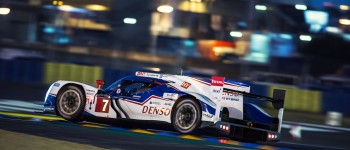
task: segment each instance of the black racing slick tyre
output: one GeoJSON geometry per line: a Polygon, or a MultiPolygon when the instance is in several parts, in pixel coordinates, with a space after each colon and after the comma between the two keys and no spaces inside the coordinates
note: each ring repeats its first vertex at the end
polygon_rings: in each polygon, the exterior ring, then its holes
{"type": "Polygon", "coordinates": [[[201,124],[201,110],[199,104],[194,101],[195,100],[189,99],[183,99],[176,105],[172,113],[172,119],[171,117],[172,123],[172,124],[177,131],[183,134],[187,134],[192,132],[196,130],[201,124]]]}
{"type": "Polygon", "coordinates": [[[81,121],[82,119],[82,114],[84,110],[86,100],[82,90],[76,86],[74,86],[70,85],[70,86],[63,87],[59,92],[56,101],[56,107],[58,115],[59,115],[65,119],[71,121],[81,121]]]}

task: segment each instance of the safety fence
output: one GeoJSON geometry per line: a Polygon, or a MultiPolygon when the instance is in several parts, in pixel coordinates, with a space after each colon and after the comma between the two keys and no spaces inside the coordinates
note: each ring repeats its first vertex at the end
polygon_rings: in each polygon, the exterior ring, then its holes
{"type": "MultiPolygon", "coordinates": [[[[0,81],[7,82],[35,84],[50,84],[58,80],[69,80],[87,83],[93,85],[96,79],[104,79],[108,85],[125,76],[135,73],[131,71],[113,69],[109,68],[104,68],[100,66],[92,66],[49,62],[45,62],[38,60],[0,60],[0,81]]],[[[296,87],[292,87],[276,85],[266,85],[252,84],[251,91],[253,93],[261,95],[267,95],[272,96],[273,89],[282,89],[286,90],[285,108],[291,110],[319,113],[320,112],[324,113],[328,111],[336,111],[348,116],[350,115],[350,109],[348,108],[350,105],[350,90],[331,88],[320,91],[316,90],[302,89],[296,87]]],[[[268,105],[267,103],[248,100],[261,105],[268,105]]]]}

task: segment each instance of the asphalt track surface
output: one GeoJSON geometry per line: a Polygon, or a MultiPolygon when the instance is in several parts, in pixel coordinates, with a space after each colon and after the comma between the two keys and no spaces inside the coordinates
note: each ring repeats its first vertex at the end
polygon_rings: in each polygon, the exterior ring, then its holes
{"type": "Polygon", "coordinates": [[[201,129],[193,135],[180,135],[174,131],[171,125],[166,123],[145,121],[123,120],[110,120],[94,118],[87,118],[88,121],[77,123],[66,121],[59,117],[45,114],[35,113],[33,111],[40,111],[41,107],[34,103],[22,105],[17,101],[7,101],[6,103],[0,100],[0,129],[54,139],[73,142],[82,144],[86,144],[108,149],[201,149],[308,149],[312,150],[319,149],[350,149],[350,129],[330,127],[308,124],[303,124],[288,122],[284,123],[282,133],[282,140],[278,143],[250,143],[242,141],[237,141],[231,140],[220,134],[215,128],[207,128],[201,129]],[[301,139],[293,139],[289,132],[296,124],[298,124],[302,137],[301,139]]]}

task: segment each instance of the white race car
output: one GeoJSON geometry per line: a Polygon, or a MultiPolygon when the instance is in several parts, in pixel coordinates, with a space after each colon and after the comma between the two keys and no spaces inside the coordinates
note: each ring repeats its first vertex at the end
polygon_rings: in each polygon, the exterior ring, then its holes
{"type": "Polygon", "coordinates": [[[274,90],[273,98],[250,94],[250,86],[243,83],[225,79],[224,77],[214,76],[210,79],[206,78],[196,78],[187,76],[151,73],[147,72],[136,72],[136,74],[122,78],[104,89],[101,90],[102,80],[96,80],[97,88],[83,83],[71,81],[58,81],[53,83],[48,90],[45,98],[44,109],[45,112],[53,112],[67,120],[74,121],[81,121],[85,115],[116,119],[123,118],[141,120],[153,120],[171,123],[177,131],[183,134],[187,134],[192,132],[200,127],[215,126],[231,138],[255,141],[279,141],[280,137],[281,125],[283,113],[285,90],[274,90]],[[279,111],[277,118],[272,117],[257,106],[253,104],[244,102],[244,97],[248,97],[266,101],[272,102],[273,107],[279,111]]]}

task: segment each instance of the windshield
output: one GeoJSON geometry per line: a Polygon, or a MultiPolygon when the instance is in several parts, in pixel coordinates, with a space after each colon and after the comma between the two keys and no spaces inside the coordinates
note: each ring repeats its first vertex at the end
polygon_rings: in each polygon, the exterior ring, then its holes
{"type": "Polygon", "coordinates": [[[119,87],[120,83],[128,77],[123,77],[125,78],[122,78],[118,80],[106,88],[105,89],[106,93],[109,94],[112,92],[116,91],[119,87]]]}

